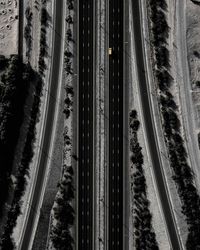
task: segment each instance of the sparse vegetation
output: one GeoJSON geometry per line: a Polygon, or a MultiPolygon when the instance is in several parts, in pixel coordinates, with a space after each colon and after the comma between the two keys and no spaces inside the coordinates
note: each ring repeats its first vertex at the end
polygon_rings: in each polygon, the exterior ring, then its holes
{"type": "Polygon", "coordinates": [[[130,135],[130,150],[132,154],[131,157],[132,169],[131,184],[132,196],[133,208],[133,212],[134,220],[133,218],[134,228],[134,234],[133,239],[135,243],[135,250],[146,249],[155,249],[153,250],[159,249],[155,233],[152,227],[152,216],[149,210],[149,205],[150,203],[147,196],[147,190],[146,181],[144,172],[143,165],[144,164],[143,159],[142,149],[138,141],[137,132],[139,128],[139,121],[137,118],[137,114],[136,110],[132,110],[129,115],[130,135]]]}
{"type": "Polygon", "coordinates": [[[194,182],[194,175],[192,170],[187,161],[187,154],[181,134],[181,126],[178,114],[178,109],[173,96],[169,87],[173,84],[173,79],[170,75],[169,70],[170,69],[169,52],[167,47],[168,41],[167,42],[169,29],[165,13],[167,9],[167,5],[166,1],[154,0],[149,0],[149,10],[151,22],[150,26],[152,50],[154,57],[154,75],[157,81],[159,90],[161,91],[158,97],[162,119],[166,145],[167,145],[171,168],[173,169],[173,178],[176,184],[180,198],[182,202],[182,213],[185,215],[188,226],[188,236],[186,244],[186,248],[189,250],[200,249],[200,239],[199,235],[200,229],[200,198],[197,192],[194,182]]]}

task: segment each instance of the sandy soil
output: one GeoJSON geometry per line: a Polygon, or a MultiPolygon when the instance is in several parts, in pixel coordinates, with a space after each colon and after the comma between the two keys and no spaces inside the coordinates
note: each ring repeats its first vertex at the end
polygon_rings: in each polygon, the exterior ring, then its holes
{"type": "Polygon", "coordinates": [[[19,10],[18,5],[18,0],[1,0],[0,3],[0,54],[7,56],[10,56],[10,54],[17,54],[18,50],[18,29],[19,19],[18,14],[19,10]]]}

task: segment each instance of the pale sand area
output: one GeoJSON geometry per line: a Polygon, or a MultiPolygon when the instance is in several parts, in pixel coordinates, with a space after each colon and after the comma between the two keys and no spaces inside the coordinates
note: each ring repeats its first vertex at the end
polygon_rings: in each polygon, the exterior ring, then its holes
{"type": "Polygon", "coordinates": [[[5,55],[7,57],[11,54],[17,54],[18,52],[18,30],[19,16],[18,18],[19,11],[18,4],[18,0],[1,0],[0,3],[0,53],[1,55],[5,55]]]}

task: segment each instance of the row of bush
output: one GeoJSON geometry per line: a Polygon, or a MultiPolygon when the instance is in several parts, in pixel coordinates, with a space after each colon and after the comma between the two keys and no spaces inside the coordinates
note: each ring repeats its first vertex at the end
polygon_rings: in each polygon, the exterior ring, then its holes
{"type": "Polygon", "coordinates": [[[30,59],[30,53],[32,49],[32,34],[31,36],[32,28],[32,15],[33,15],[29,6],[26,9],[25,13],[26,21],[26,25],[24,29],[24,34],[26,45],[26,55],[28,59],[29,61],[30,59]]]}
{"type": "Polygon", "coordinates": [[[59,189],[54,202],[53,208],[52,217],[55,222],[51,224],[50,236],[53,246],[55,249],[64,250],[72,250],[73,248],[74,241],[71,234],[70,229],[70,228],[74,223],[75,216],[73,207],[72,206],[72,201],[74,198],[73,175],[73,170],[72,166],[68,166],[64,165],[64,172],[62,178],[62,179],[58,185],[59,189]]]}
{"type": "MultiPolygon", "coordinates": [[[[55,249],[64,250],[72,250],[74,247],[74,241],[72,237],[71,227],[74,223],[75,215],[74,209],[72,204],[74,199],[73,167],[64,164],[62,177],[60,182],[58,185],[59,189],[54,202],[52,213],[52,217],[53,223],[51,223],[50,234],[50,239],[55,249]]],[[[67,24],[66,41],[67,42],[66,47],[67,49],[64,54],[64,67],[67,77],[71,74],[73,74],[72,65],[72,61],[73,55],[71,49],[70,42],[73,42],[72,36],[72,32],[71,27],[73,23],[73,19],[70,13],[74,6],[73,0],[67,0],[67,6],[69,15],[66,19],[67,24]]],[[[70,81],[70,83],[65,85],[65,96],[63,113],[65,114],[65,119],[69,119],[71,114],[72,114],[73,96],[74,95],[73,88],[70,81]]],[[[72,144],[67,125],[63,134],[64,138],[64,162],[66,152],[71,152],[72,144]]]]}
{"type": "Polygon", "coordinates": [[[144,162],[143,159],[142,149],[139,144],[137,134],[139,127],[140,123],[137,118],[137,114],[136,110],[132,110],[129,115],[130,137],[131,164],[132,166],[131,184],[133,207],[133,214],[134,218],[133,221],[134,233],[133,238],[135,245],[136,250],[147,249],[155,249],[153,250],[159,249],[158,244],[156,240],[156,236],[152,226],[152,216],[150,212],[149,207],[150,203],[147,196],[147,188],[144,170],[143,167],[144,162]]]}
{"type": "Polygon", "coordinates": [[[46,2],[44,2],[41,9],[41,21],[40,38],[40,44],[39,59],[38,64],[39,68],[39,72],[42,77],[44,74],[44,72],[47,68],[47,66],[45,62],[45,57],[49,56],[48,55],[47,34],[45,33],[47,33],[46,29],[49,25],[50,21],[51,23],[51,18],[49,14],[46,9],[46,2]]]}
{"type": "Polygon", "coordinates": [[[200,239],[199,235],[200,229],[200,198],[194,183],[194,175],[192,170],[188,163],[186,150],[184,145],[184,141],[181,134],[181,124],[178,115],[178,109],[174,97],[170,91],[170,87],[173,83],[173,79],[170,75],[169,70],[170,69],[169,52],[167,47],[168,41],[168,36],[169,28],[167,24],[167,20],[165,13],[167,9],[167,5],[166,1],[154,0],[148,0],[150,17],[151,21],[150,26],[152,50],[153,50],[155,56],[154,62],[155,66],[154,71],[154,76],[157,81],[160,92],[158,99],[163,123],[163,128],[170,161],[171,168],[173,169],[173,178],[176,184],[182,204],[182,212],[185,216],[188,227],[188,236],[186,244],[186,248],[189,250],[200,249],[200,239]]]}

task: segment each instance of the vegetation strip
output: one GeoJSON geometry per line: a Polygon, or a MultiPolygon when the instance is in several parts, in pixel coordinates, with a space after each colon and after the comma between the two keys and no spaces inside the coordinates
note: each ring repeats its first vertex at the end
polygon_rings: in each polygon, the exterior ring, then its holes
{"type": "MultiPolygon", "coordinates": [[[[13,249],[15,248],[15,244],[12,238],[13,229],[16,225],[17,219],[21,212],[21,207],[22,203],[21,199],[24,194],[26,185],[26,178],[29,174],[29,166],[32,159],[34,153],[33,149],[35,138],[35,130],[38,119],[41,97],[43,85],[42,77],[46,68],[45,57],[48,55],[47,50],[48,46],[47,45],[46,28],[51,20],[50,16],[46,10],[46,1],[42,1],[41,18],[41,22],[40,51],[38,65],[39,63],[39,74],[32,70],[30,64],[24,65],[20,62],[17,55],[11,57],[12,61],[11,67],[11,73],[9,72],[8,76],[11,77],[11,82],[15,80],[15,85],[19,79],[17,76],[21,73],[20,79],[22,84],[25,80],[26,86],[23,84],[19,85],[21,89],[21,95],[23,96],[24,91],[27,91],[28,85],[31,81],[36,83],[34,96],[33,105],[32,104],[30,119],[28,127],[28,132],[26,136],[21,162],[17,167],[16,174],[16,183],[10,185],[14,185],[14,196],[11,204],[9,208],[6,224],[4,226],[4,231],[2,236],[0,240],[0,245],[2,250],[13,249]],[[12,71],[13,66],[15,71],[15,72],[12,71]],[[14,59],[14,66],[12,65],[14,59]]],[[[32,14],[28,8],[26,10],[27,26],[25,26],[25,38],[27,45],[27,49],[26,54],[28,58],[31,50],[31,28],[32,14]]],[[[16,103],[20,103],[24,100],[23,104],[24,106],[25,100],[22,98],[18,100],[14,99],[16,103]]],[[[11,159],[11,157],[5,157],[5,159],[11,159]]],[[[5,125],[1,122],[1,126],[5,125]]],[[[17,131],[16,129],[11,131],[17,131]]],[[[11,83],[11,87],[13,88],[11,83]]],[[[5,137],[9,138],[8,136],[5,137]]]]}
{"type": "Polygon", "coordinates": [[[181,134],[181,124],[178,115],[178,107],[172,94],[170,88],[173,84],[173,79],[170,74],[170,70],[169,51],[167,46],[169,34],[169,27],[167,23],[166,13],[167,11],[167,5],[166,1],[156,0],[148,0],[148,9],[151,22],[149,22],[152,54],[154,65],[153,73],[158,85],[158,96],[159,106],[161,114],[165,139],[168,150],[170,165],[173,170],[173,180],[175,181],[182,204],[182,212],[185,216],[188,227],[188,236],[186,244],[186,248],[190,250],[200,248],[200,239],[199,235],[200,229],[200,198],[194,184],[194,177],[193,172],[187,161],[187,153],[184,145],[184,141],[181,134]]]}
{"type": "Polygon", "coordinates": [[[3,207],[6,200],[9,192],[12,185],[12,181],[10,177],[12,169],[14,154],[18,139],[21,125],[23,121],[24,111],[24,106],[29,86],[29,80],[30,68],[22,63],[17,55],[13,55],[8,60],[2,57],[1,60],[1,65],[4,72],[1,76],[0,91],[0,156],[0,160],[1,164],[0,173],[0,190],[1,188],[0,197],[0,217],[2,217],[3,207]]]}
{"type": "Polygon", "coordinates": [[[136,110],[132,110],[129,115],[130,137],[130,150],[132,154],[131,157],[131,166],[132,170],[131,181],[131,185],[133,209],[133,221],[134,235],[133,239],[135,243],[136,250],[145,249],[155,249],[153,250],[159,249],[155,233],[152,227],[152,216],[149,209],[149,205],[150,203],[147,196],[147,188],[144,170],[142,165],[144,164],[142,150],[138,141],[137,132],[139,128],[140,123],[137,118],[137,114],[136,110]]]}
{"type": "MultiPolygon", "coordinates": [[[[58,191],[55,198],[51,215],[50,234],[50,241],[55,249],[62,250],[72,250],[74,246],[74,241],[71,229],[74,224],[75,218],[75,214],[73,206],[74,200],[74,182],[73,178],[74,174],[73,166],[68,164],[67,156],[74,157],[71,153],[72,149],[72,139],[69,131],[71,128],[66,125],[63,133],[64,139],[64,151],[63,168],[61,180],[58,184],[58,191]]],[[[73,54],[71,50],[70,42],[73,42],[72,34],[73,14],[70,13],[73,9],[74,5],[73,0],[67,0],[68,15],[66,18],[67,25],[66,34],[66,41],[67,39],[66,49],[64,53],[64,68],[67,77],[73,75],[72,62],[73,54]]],[[[74,94],[71,80],[65,87],[65,94],[64,107],[63,112],[65,116],[65,120],[70,122],[72,114],[73,108],[73,98],[74,94]]],[[[49,246],[46,247],[49,248],[49,246]]]]}

